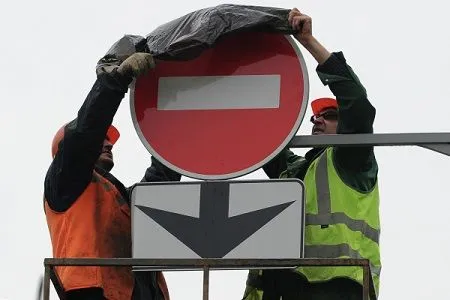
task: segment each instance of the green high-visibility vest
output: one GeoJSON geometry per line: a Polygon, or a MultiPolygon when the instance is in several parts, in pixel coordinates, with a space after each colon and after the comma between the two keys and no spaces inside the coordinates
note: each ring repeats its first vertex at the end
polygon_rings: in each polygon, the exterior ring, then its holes
{"type": "MultiPolygon", "coordinates": [[[[305,257],[332,258],[364,258],[370,261],[372,275],[377,293],[379,288],[379,279],[381,268],[379,245],[380,226],[379,215],[379,199],[378,184],[369,192],[363,193],[352,188],[342,181],[334,166],[332,148],[327,148],[309,167],[304,179],[306,193],[305,222],[305,257]]],[[[363,271],[361,267],[300,267],[295,270],[304,275],[310,282],[325,281],[338,277],[346,277],[356,280],[363,285],[363,271]]]]}
{"type": "MultiPolygon", "coordinates": [[[[379,288],[379,279],[381,268],[379,245],[380,226],[379,217],[379,199],[378,184],[370,191],[365,193],[357,191],[342,181],[334,166],[332,148],[327,148],[320,156],[311,163],[305,176],[304,181],[306,193],[305,222],[305,258],[362,258],[369,259],[373,278],[377,295],[379,288]]],[[[363,271],[361,267],[299,267],[295,270],[302,274],[311,282],[325,281],[339,277],[351,278],[363,285],[363,271]]],[[[262,292],[248,285],[245,295],[247,300],[262,300],[262,292]]],[[[280,177],[286,177],[284,172],[280,177]]],[[[253,270],[253,274],[259,271],[253,270]]]]}

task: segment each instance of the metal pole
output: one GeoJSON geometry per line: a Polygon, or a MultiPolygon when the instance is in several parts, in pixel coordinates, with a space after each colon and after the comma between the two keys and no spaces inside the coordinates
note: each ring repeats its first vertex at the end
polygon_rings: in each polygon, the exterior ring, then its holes
{"type": "Polygon", "coordinates": [[[209,267],[208,265],[204,265],[203,270],[203,300],[208,300],[209,296],[209,267]]]}
{"type": "Polygon", "coordinates": [[[321,135],[304,135],[294,136],[288,146],[292,148],[304,148],[330,146],[413,146],[419,146],[446,155],[450,155],[450,133],[386,133],[382,134],[343,134],[321,135]]]}
{"type": "Polygon", "coordinates": [[[368,265],[364,265],[366,266],[363,266],[363,295],[362,299],[365,300],[369,300],[369,285],[370,269],[368,265]]]}
{"type": "Polygon", "coordinates": [[[45,265],[44,277],[43,286],[43,300],[49,300],[50,298],[50,270],[51,266],[45,265]]]}

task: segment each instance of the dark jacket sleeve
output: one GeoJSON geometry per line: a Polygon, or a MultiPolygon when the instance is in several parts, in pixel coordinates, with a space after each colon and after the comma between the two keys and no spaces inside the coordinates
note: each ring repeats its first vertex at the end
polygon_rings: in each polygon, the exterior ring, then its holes
{"type": "MultiPolygon", "coordinates": [[[[332,54],[328,60],[317,68],[317,72],[323,84],[328,86],[337,99],[338,105],[339,117],[337,129],[337,134],[346,134],[373,133],[373,125],[376,111],[367,98],[367,94],[365,89],[356,75],[346,61],[342,52],[337,52],[332,54]]],[[[373,155],[373,146],[367,147],[335,147],[335,161],[343,168],[358,171],[372,168],[373,155]]]]}
{"type": "Polygon", "coordinates": [[[274,158],[262,167],[267,176],[272,179],[280,178],[282,174],[287,178],[291,178],[293,177],[297,178],[301,178],[300,174],[303,170],[302,167],[304,164],[305,159],[302,157],[297,155],[288,149],[284,149],[274,158]]]}
{"type": "Polygon", "coordinates": [[[270,179],[274,179],[279,178],[280,174],[285,171],[287,167],[286,154],[289,150],[285,149],[284,149],[275,157],[263,166],[263,169],[266,174],[270,179]]]}
{"type": "Polygon", "coordinates": [[[106,133],[128,88],[131,79],[123,77],[114,70],[112,73],[100,73],[78,113],[77,117],[65,126],[64,137],[60,143],[56,154],[47,172],[44,184],[44,195],[49,205],[53,210],[61,212],[67,210],[81,194],[90,182],[96,162],[101,152],[106,133]]]}
{"type": "Polygon", "coordinates": [[[142,182],[152,182],[173,181],[180,181],[181,177],[182,176],[178,173],[167,167],[154,157],[152,155],[151,161],[151,165],[146,171],[144,176],[141,181],[142,182]]]}

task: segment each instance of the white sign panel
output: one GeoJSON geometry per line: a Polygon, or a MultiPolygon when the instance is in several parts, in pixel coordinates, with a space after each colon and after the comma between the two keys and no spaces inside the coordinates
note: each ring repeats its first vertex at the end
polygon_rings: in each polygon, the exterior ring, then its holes
{"type": "Polygon", "coordinates": [[[184,182],[140,183],[134,186],[131,193],[132,205],[132,258],[167,259],[216,258],[252,259],[294,259],[303,257],[304,199],[304,184],[298,179],[278,179],[276,180],[184,182]]]}

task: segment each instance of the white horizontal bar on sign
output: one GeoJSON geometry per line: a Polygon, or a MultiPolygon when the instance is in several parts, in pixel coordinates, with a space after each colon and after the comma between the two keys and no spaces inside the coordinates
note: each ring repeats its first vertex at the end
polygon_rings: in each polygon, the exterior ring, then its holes
{"type": "Polygon", "coordinates": [[[158,95],[157,110],[208,110],[231,109],[247,109],[270,108],[278,108],[280,99],[280,75],[239,75],[237,76],[197,76],[175,77],[160,77],[158,84],[158,95]]]}

